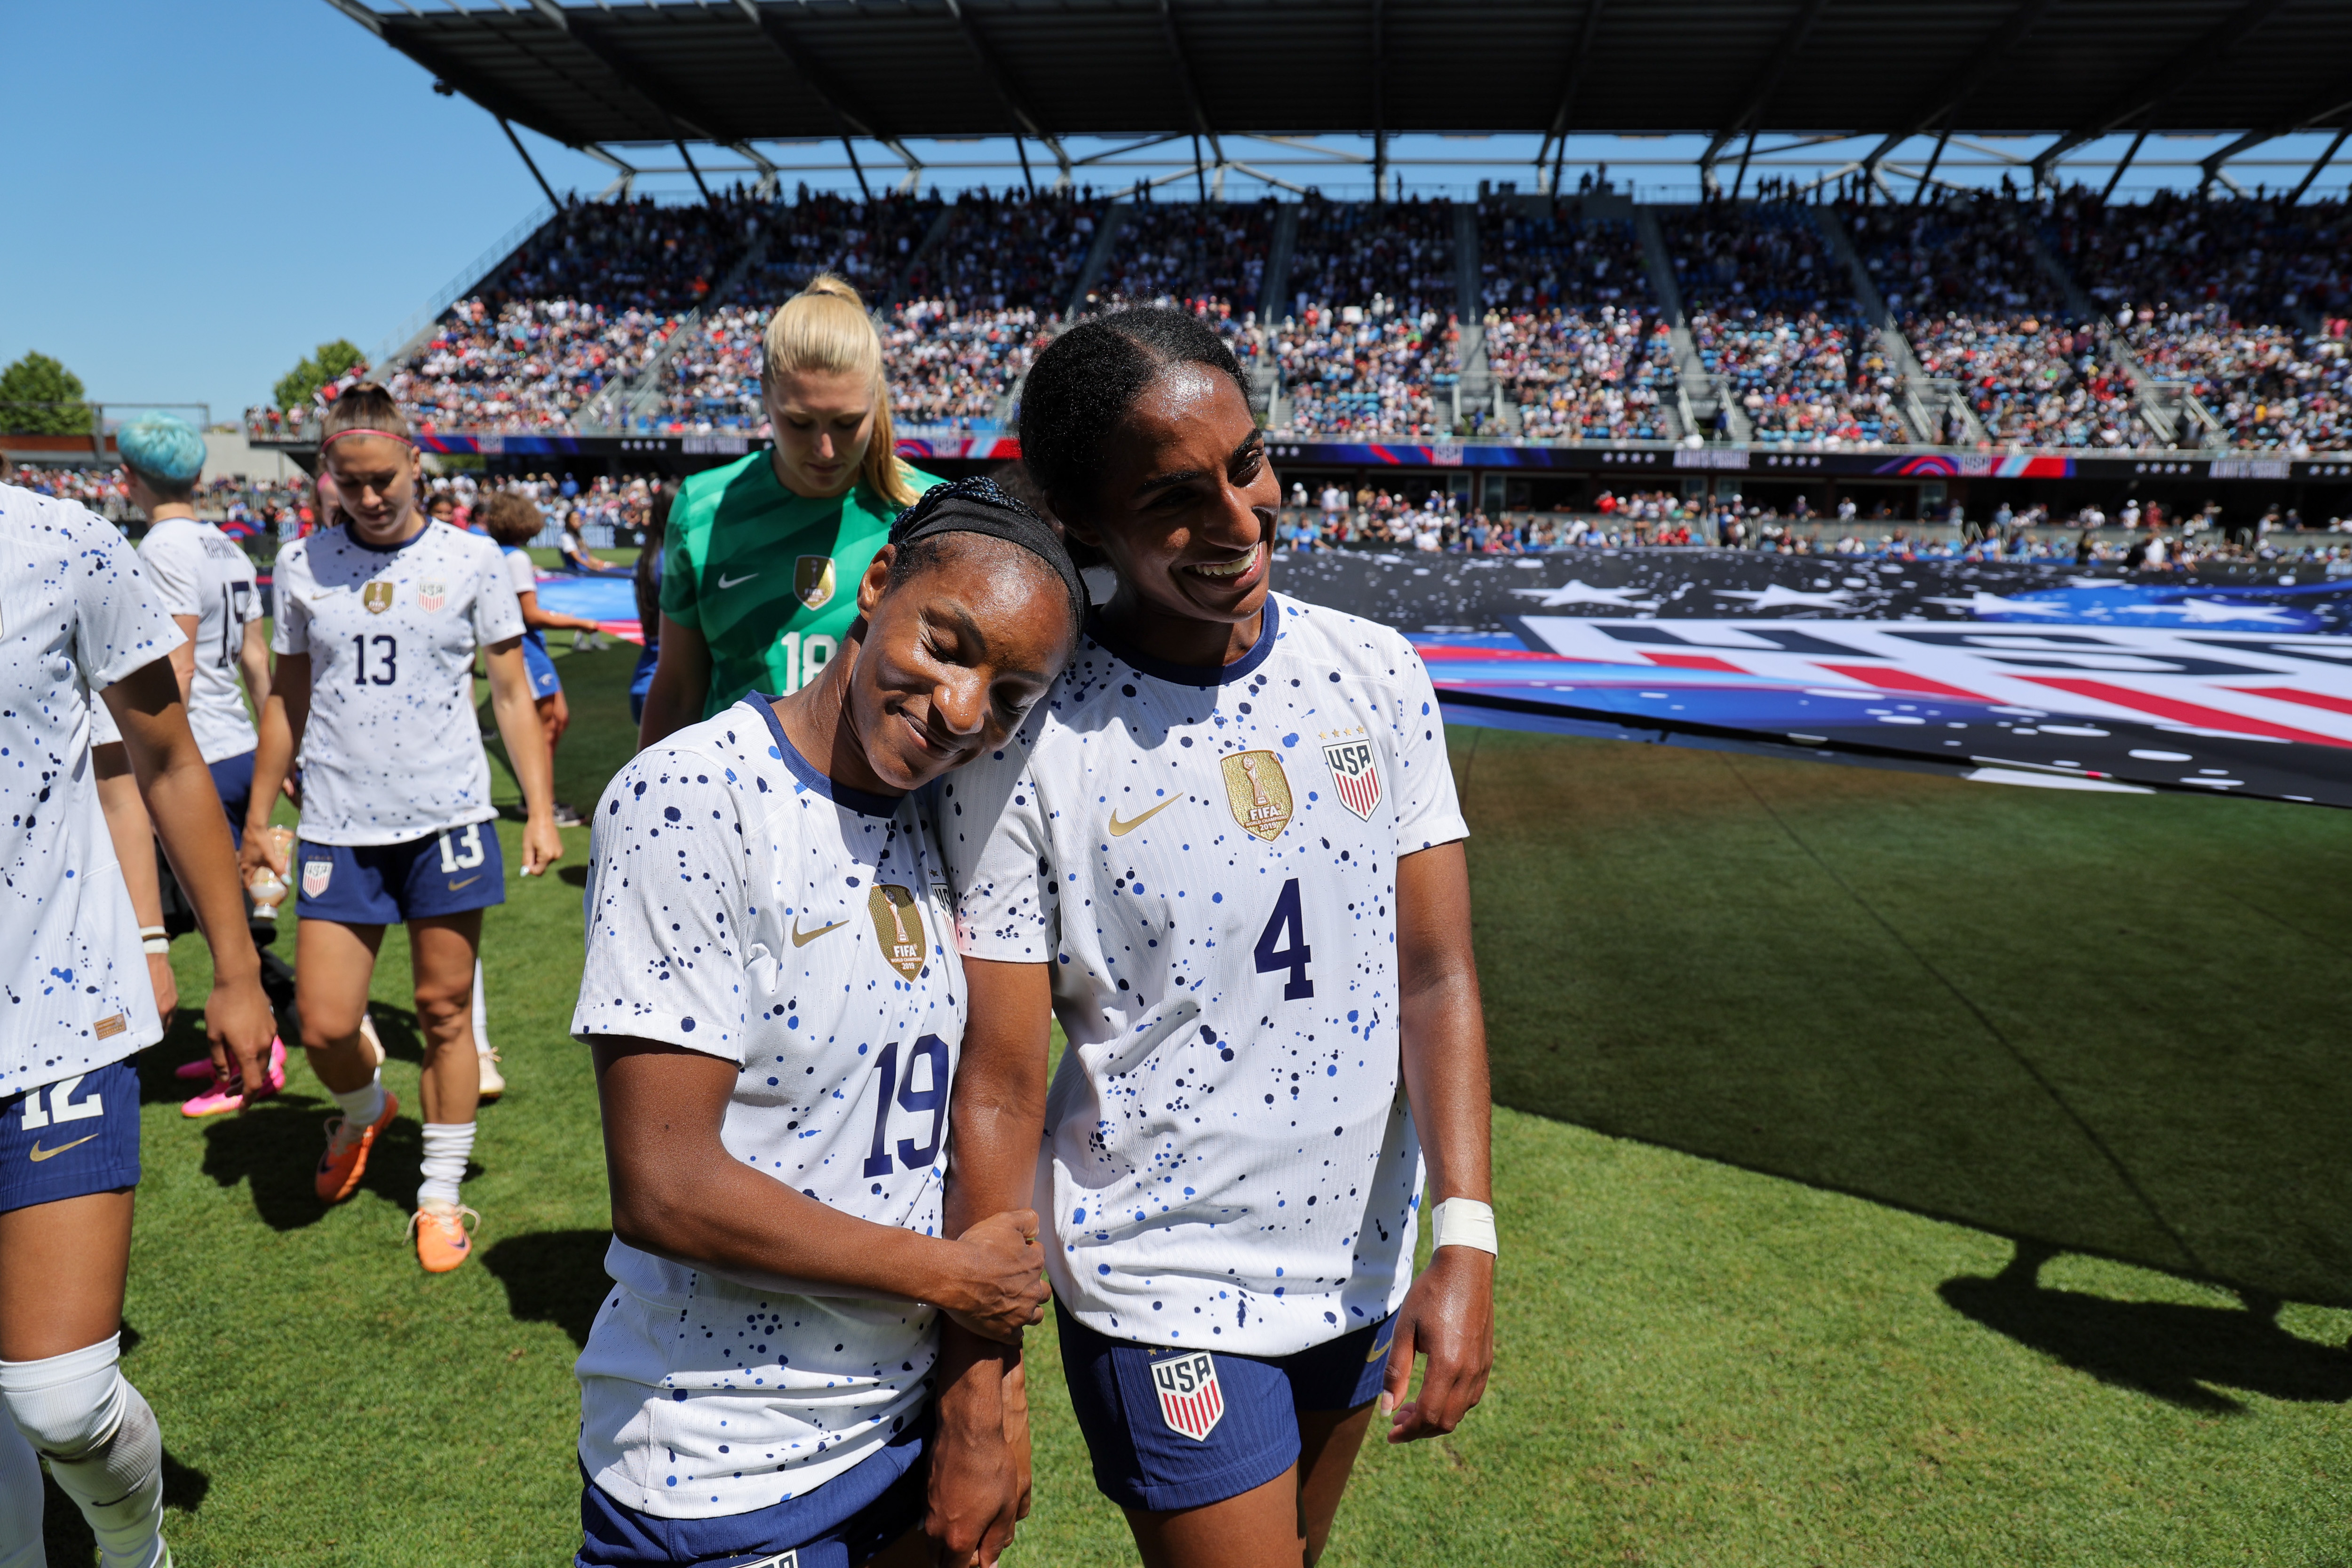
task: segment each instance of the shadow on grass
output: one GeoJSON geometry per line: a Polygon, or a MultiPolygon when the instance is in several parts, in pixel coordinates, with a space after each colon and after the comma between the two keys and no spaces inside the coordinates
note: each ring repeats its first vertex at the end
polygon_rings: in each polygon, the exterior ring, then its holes
{"type": "MultiPolygon", "coordinates": [[[[1452,753],[1469,824],[1474,927],[1498,1103],[1977,1228],[2288,1300],[2352,1307],[2352,1097],[2341,1089],[2341,931],[2352,925],[2352,846],[2333,814],[2302,806],[1991,787],[1902,773],[1666,748],[1455,729],[1452,753]]],[[[1960,1290],[1987,1314],[2017,1311],[2021,1332],[2062,1335],[2090,1306],[1960,1290]]],[[[2221,1314],[2207,1325],[2252,1354],[2260,1342],[2221,1314]]],[[[2154,1309],[2115,1324],[2177,1321],[2154,1309]]]]}
{"type": "Polygon", "coordinates": [[[604,1268],[604,1257],[613,1237],[604,1230],[569,1229],[528,1234],[500,1240],[484,1251],[481,1263],[508,1290],[510,1315],[518,1321],[552,1323],[562,1329],[577,1347],[584,1347],[593,1318],[614,1286],[604,1268]]]}
{"type": "Polygon", "coordinates": [[[2242,1414],[2246,1406],[2215,1389],[2227,1387],[2282,1401],[2341,1404],[2352,1399],[2352,1350],[2315,1343],[2287,1333],[2272,1320],[2278,1304],[2258,1295],[2239,1309],[2143,1301],[2122,1301],[2039,1285],[2038,1268],[2053,1253],[2036,1245],[2021,1243],[2015,1261],[1994,1279],[1962,1277],[1944,1282],[1938,1292],[1951,1308],[1996,1332],[2111,1385],[2135,1390],[2187,1408],[2215,1414],[2242,1414]]]}
{"type": "MultiPolygon", "coordinates": [[[[95,1538],[78,1507],[44,1470],[43,1540],[47,1568],[89,1568],[98,1558],[95,1538]]],[[[211,1482],[205,1473],[180,1462],[166,1448],[162,1462],[165,1509],[191,1514],[199,1509],[209,1491],[211,1482]]]]}

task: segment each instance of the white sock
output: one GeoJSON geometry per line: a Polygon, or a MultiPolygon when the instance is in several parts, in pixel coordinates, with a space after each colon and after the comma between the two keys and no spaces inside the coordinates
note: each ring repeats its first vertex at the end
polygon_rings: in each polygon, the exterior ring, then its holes
{"type": "Polygon", "coordinates": [[[0,1421],[0,1568],[47,1568],[43,1527],[45,1497],[38,1458],[31,1446],[11,1423],[0,1421]]]}
{"type": "Polygon", "coordinates": [[[423,1128],[422,1183],[418,1191],[419,1206],[429,1201],[456,1205],[459,1201],[459,1184],[465,1173],[474,1142],[477,1124],[471,1121],[463,1124],[426,1123],[423,1128]]]}
{"type": "Polygon", "coordinates": [[[478,1053],[487,1055],[491,1049],[487,1028],[487,1012],[482,968],[478,957],[474,969],[472,1001],[472,1028],[478,1053]]]}
{"type": "Polygon", "coordinates": [[[383,1112],[385,1099],[379,1072],[362,1088],[351,1091],[331,1091],[334,1100],[342,1110],[350,1126],[355,1130],[372,1126],[383,1112]]]}
{"type": "Polygon", "coordinates": [[[0,1395],[16,1429],[48,1459],[51,1475],[82,1511],[100,1549],[101,1568],[153,1568],[166,1558],[160,1532],[163,1512],[161,1433],[151,1407],[119,1373],[119,1335],[79,1351],[35,1362],[0,1362],[0,1395]]]}

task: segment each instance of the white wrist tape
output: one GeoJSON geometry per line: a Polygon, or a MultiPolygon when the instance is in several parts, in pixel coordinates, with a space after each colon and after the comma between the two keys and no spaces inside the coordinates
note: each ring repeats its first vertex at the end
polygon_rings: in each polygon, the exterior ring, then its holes
{"type": "Polygon", "coordinates": [[[160,935],[142,939],[142,951],[149,955],[167,955],[170,951],[169,940],[160,935]]]}
{"type": "Polygon", "coordinates": [[[1433,1250],[1449,1246],[1467,1247],[1494,1255],[1498,1255],[1497,1240],[1493,1211],[1489,1204],[1455,1196],[1437,1204],[1433,1214],[1433,1250]]]}

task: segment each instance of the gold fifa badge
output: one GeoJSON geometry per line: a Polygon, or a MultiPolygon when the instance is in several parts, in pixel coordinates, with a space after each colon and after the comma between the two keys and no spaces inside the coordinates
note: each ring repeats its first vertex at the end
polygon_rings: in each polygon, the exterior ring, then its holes
{"type": "Polygon", "coordinates": [[[381,615],[393,605],[394,595],[394,584],[387,580],[374,580],[366,584],[362,595],[364,606],[370,613],[381,615]]]}
{"type": "Polygon", "coordinates": [[[926,962],[926,942],[921,912],[910,889],[898,884],[877,884],[869,895],[868,905],[879,945],[887,961],[910,981],[919,975],[926,962]]]}
{"type": "Polygon", "coordinates": [[[1220,760],[1231,810],[1240,826],[1268,843],[1276,840],[1294,814],[1294,799],[1280,758],[1271,751],[1259,750],[1228,755],[1220,760]]]}
{"type": "Polygon", "coordinates": [[[835,560],[829,556],[804,555],[798,558],[795,578],[795,594],[806,609],[820,609],[831,601],[836,592],[837,581],[835,560]]]}

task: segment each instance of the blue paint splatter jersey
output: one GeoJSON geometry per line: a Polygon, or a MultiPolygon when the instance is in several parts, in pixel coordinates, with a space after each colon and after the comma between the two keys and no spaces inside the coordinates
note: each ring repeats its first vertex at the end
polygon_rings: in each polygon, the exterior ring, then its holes
{"type": "Polygon", "coordinates": [[[76,503],[0,484],[0,1095],[11,1095],[108,1066],[162,1037],[137,923],[97,795],[90,757],[97,691],[164,656],[185,640],[137,567],[131,548],[112,526],[76,503]]]}
{"type": "MultiPolygon", "coordinates": [[[[950,1085],[961,1043],[966,1005],[929,795],[882,798],[835,784],[793,749],[766,700],[754,696],[639,754],[610,784],[593,817],[586,963],[572,1031],[580,1038],[639,1037],[716,1056],[741,1068],[720,1132],[727,1152],[782,1184],[866,1221],[938,1234],[950,1085]]],[[[733,1515],[803,1495],[870,1457],[922,1412],[938,1342],[933,1308],[787,1280],[730,1278],[652,1255],[614,1239],[606,1260],[616,1288],[600,1310],[577,1369],[583,1390],[582,1462],[599,1488],[626,1506],[670,1519],[733,1515]]]]}
{"type": "Polygon", "coordinates": [[[1409,1285],[1423,1163],[1401,1082],[1393,898],[1398,858],[1465,837],[1431,679],[1405,638],[1377,624],[1273,595],[1253,651],[1222,669],[1173,667],[1118,647],[1100,627],[1004,749],[941,781],[942,832],[960,902],[956,941],[967,958],[1050,963],[1055,1012],[1071,1043],[1051,1088],[1036,1204],[1055,1228],[1048,1264],[1058,1299],[1091,1329],[1127,1341],[1287,1355],[1360,1328],[1393,1310],[1409,1285]]]}
{"type": "Polygon", "coordinates": [[[301,839],[316,844],[362,846],[402,843],[495,817],[489,769],[475,710],[471,674],[477,649],[523,635],[524,625],[501,553],[495,542],[434,521],[407,542],[383,549],[363,543],[344,525],[291,542],[276,558],[274,644],[277,653],[310,655],[311,703],[301,747],[301,839]]]}

